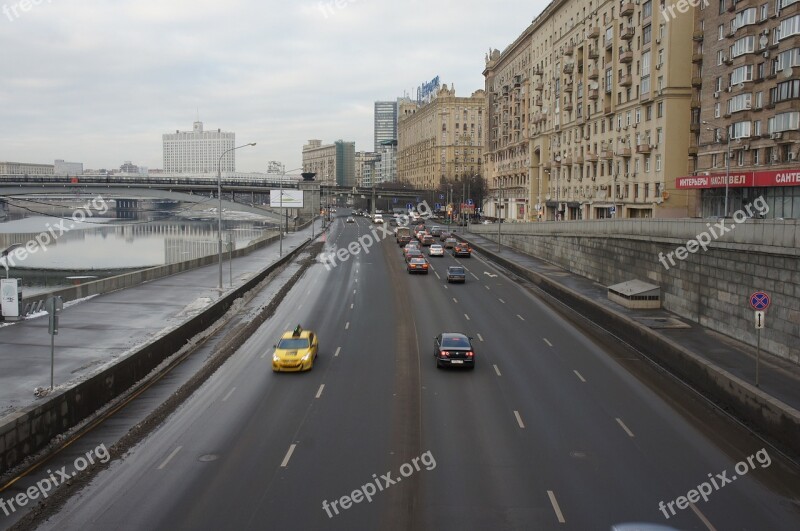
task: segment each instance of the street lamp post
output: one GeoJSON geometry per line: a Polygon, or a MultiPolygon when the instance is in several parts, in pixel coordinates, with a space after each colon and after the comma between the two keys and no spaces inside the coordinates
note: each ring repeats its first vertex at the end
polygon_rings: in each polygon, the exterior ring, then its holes
{"type": "Polygon", "coordinates": [[[14,250],[20,247],[23,247],[23,244],[19,243],[15,243],[8,247],[4,251],[0,252],[0,258],[2,258],[6,271],[6,279],[9,279],[9,272],[10,268],[6,259],[7,256],[14,250]]]}
{"type": "MultiPolygon", "coordinates": [[[[727,217],[728,215],[729,179],[730,177],[730,161],[731,155],[730,151],[731,147],[731,142],[730,129],[727,129],[726,132],[727,141],[726,160],[726,170],[725,187],[724,204],[723,217],[727,217]]],[[[716,125],[704,120],[702,123],[706,125],[716,125]]],[[[712,128],[705,128],[711,132],[712,128]]],[[[715,134],[715,141],[717,140],[715,134]]]]}
{"type": "MultiPolygon", "coordinates": [[[[284,213],[282,203],[283,193],[282,195],[283,186],[283,182],[287,173],[303,169],[302,167],[293,169],[289,171],[290,172],[285,171],[285,166],[281,163],[282,172],[281,179],[279,185],[279,210],[280,214],[279,229],[279,256],[282,256],[283,224],[284,226],[284,213]]],[[[288,217],[286,220],[286,230],[288,234],[288,217]]],[[[313,226],[313,215],[312,217],[312,228],[313,226]]]]}
{"type": "Polygon", "coordinates": [[[219,277],[218,288],[221,293],[223,289],[222,242],[222,215],[221,170],[221,160],[225,154],[244,147],[255,146],[257,143],[250,143],[226,150],[218,157],[218,201],[219,205],[218,210],[218,251],[219,273],[219,277]]]}

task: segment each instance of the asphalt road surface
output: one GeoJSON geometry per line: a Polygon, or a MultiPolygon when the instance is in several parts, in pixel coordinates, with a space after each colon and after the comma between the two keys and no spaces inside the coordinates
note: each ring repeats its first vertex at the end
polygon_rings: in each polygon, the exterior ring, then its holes
{"type": "MultiPolygon", "coordinates": [[[[388,238],[328,270],[321,263],[311,267],[275,313],[209,381],[143,442],[109,468],[40,527],[44,529],[280,529],[423,529],[427,530],[502,529],[608,529],[621,522],[648,522],[683,529],[787,530],[800,528],[798,470],[760,441],[618,346],[604,347],[587,337],[568,321],[481,258],[432,257],[429,275],[407,275],[399,246],[388,238]],[[319,333],[321,354],[311,372],[275,374],[271,369],[272,346],[281,333],[299,324],[319,333]],[[433,337],[444,331],[464,332],[475,339],[476,367],[473,371],[436,369],[433,357],[433,337]],[[445,267],[458,263],[469,268],[465,285],[447,285],[445,267]],[[691,490],[709,490],[706,501],[691,490]]],[[[347,225],[340,216],[328,236],[328,246],[344,247],[371,232],[368,218],[347,225]]]]}

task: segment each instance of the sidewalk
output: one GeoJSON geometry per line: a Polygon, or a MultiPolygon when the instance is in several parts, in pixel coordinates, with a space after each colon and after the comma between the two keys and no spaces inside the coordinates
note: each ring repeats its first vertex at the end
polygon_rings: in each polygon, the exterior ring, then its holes
{"type": "MultiPolygon", "coordinates": [[[[66,304],[60,316],[59,333],[55,337],[55,369],[54,380],[56,386],[90,372],[96,367],[151,339],[165,328],[172,327],[199,312],[218,298],[219,267],[216,263],[125,289],[66,304]]],[[[14,409],[29,405],[35,401],[34,388],[50,386],[50,336],[48,332],[48,317],[44,315],[10,324],[0,323],[0,418],[14,409]]],[[[279,245],[277,241],[244,256],[232,259],[233,286],[240,285],[279,259],[279,245]]],[[[295,249],[311,236],[311,226],[283,238],[283,254],[295,249]]],[[[223,285],[226,293],[230,290],[228,260],[223,260],[223,285]]],[[[321,233],[321,219],[316,222],[315,236],[321,233]]]]}
{"type": "MultiPolygon", "coordinates": [[[[756,361],[756,349],[750,346],[711,330],[667,310],[632,310],[621,306],[607,299],[607,288],[587,278],[573,274],[552,264],[504,246],[499,251],[497,242],[470,232],[462,232],[461,237],[509,261],[580,293],[586,297],[650,328],[657,334],[669,339],[701,358],[751,384],[755,385],[756,361]]],[[[761,391],[800,411],[800,366],[762,351],[760,356],[759,387],[761,391]]]]}

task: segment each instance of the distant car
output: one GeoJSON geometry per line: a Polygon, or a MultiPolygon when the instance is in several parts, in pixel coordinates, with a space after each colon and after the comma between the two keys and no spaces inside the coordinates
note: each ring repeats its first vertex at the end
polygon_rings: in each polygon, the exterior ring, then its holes
{"type": "Polygon", "coordinates": [[[458,243],[456,239],[451,237],[448,238],[444,240],[444,248],[447,249],[454,248],[457,243],[458,243]]]}
{"type": "Polygon", "coordinates": [[[278,343],[274,346],[275,350],[273,354],[272,368],[274,372],[294,372],[312,370],[314,362],[318,354],[318,337],[313,331],[304,329],[299,325],[292,331],[288,331],[284,333],[278,343]]]}
{"type": "Polygon", "coordinates": [[[448,231],[446,231],[442,230],[439,237],[440,237],[440,240],[444,242],[446,239],[451,237],[453,235],[448,231]]]}
{"type": "Polygon", "coordinates": [[[474,369],[475,363],[475,352],[472,345],[470,337],[460,333],[442,333],[435,337],[434,350],[434,356],[437,368],[445,366],[453,366],[464,367],[470,369],[474,369]]]}
{"type": "Polygon", "coordinates": [[[442,245],[438,244],[432,244],[434,245],[430,245],[428,252],[429,256],[444,256],[444,249],[442,245]]]}
{"type": "Polygon", "coordinates": [[[416,258],[424,258],[424,255],[420,250],[416,249],[412,249],[405,253],[405,260],[407,264],[411,259],[416,258]]]}
{"type": "Polygon", "coordinates": [[[383,218],[381,214],[376,214],[373,219],[373,223],[378,224],[383,224],[384,222],[383,218]]]}
{"type": "Polygon", "coordinates": [[[421,245],[424,246],[428,246],[432,245],[435,241],[435,240],[432,235],[426,234],[422,237],[421,241],[421,245]]]}
{"type": "Polygon", "coordinates": [[[465,268],[461,266],[449,266],[447,272],[447,282],[449,283],[456,282],[461,283],[465,283],[466,279],[465,268]]]}
{"type": "Polygon", "coordinates": [[[429,269],[429,265],[427,261],[421,256],[419,257],[413,257],[408,260],[407,265],[407,270],[409,274],[414,273],[420,273],[427,274],[429,269]]]}
{"type": "Polygon", "coordinates": [[[419,244],[416,244],[412,242],[409,243],[404,246],[403,251],[404,256],[407,256],[408,253],[412,251],[420,251],[420,247],[419,244]]]}
{"type": "Polygon", "coordinates": [[[453,256],[460,257],[470,257],[472,251],[468,244],[462,242],[454,245],[452,252],[453,256]]]}
{"type": "Polygon", "coordinates": [[[346,223],[355,223],[355,219],[351,216],[348,216],[346,220],[346,223]]]}
{"type": "Polygon", "coordinates": [[[439,237],[442,233],[444,229],[440,226],[432,226],[430,230],[430,234],[435,237],[439,237]]]}

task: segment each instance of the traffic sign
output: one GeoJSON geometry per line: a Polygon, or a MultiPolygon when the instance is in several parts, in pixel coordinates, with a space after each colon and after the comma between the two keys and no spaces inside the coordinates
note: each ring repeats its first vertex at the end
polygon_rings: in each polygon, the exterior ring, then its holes
{"type": "Polygon", "coordinates": [[[441,210],[441,204],[439,203],[435,203],[435,210],[441,210]]]}
{"type": "Polygon", "coordinates": [[[762,291],[754,292],[750,297],[750,304],[753,309],[761,311],[766,310],[769,306],[771,302],[769,295],[762,291]]]}
{"type": "Polygon", "coordinates": [[[398,201],[396,197],[393,198],[393,203],[395,203],[395,205],[398,201]]]}
{"type": "Polygon", "coordinates": [[[759,310],[755,311],[755,328],[759,330],[764,328],[765,322],[765,312],[763,311],[757,311],[759,310]]]}
{"type": "Polygon", "coordinates": [[[406,206],[407,209],[410,210],[413,208],[413,204],[411,203],[407,203],[406,206]]]}
{"type": "Polygon", "coordinates": [[[467,199],[467,205],[473,205],[474,203],[472,199],[467,199]]]}
{"type": "Polygon", "coordinates": [[[442,200],[445,198],[444,194],[439,194],[439,199],[442,200]]]}
{"type": "Polygon", "coordinates": [[[609,208],[610,215],[611,214],[615,214],[616,210],[617,209],[613,206],[609,208]]]}

